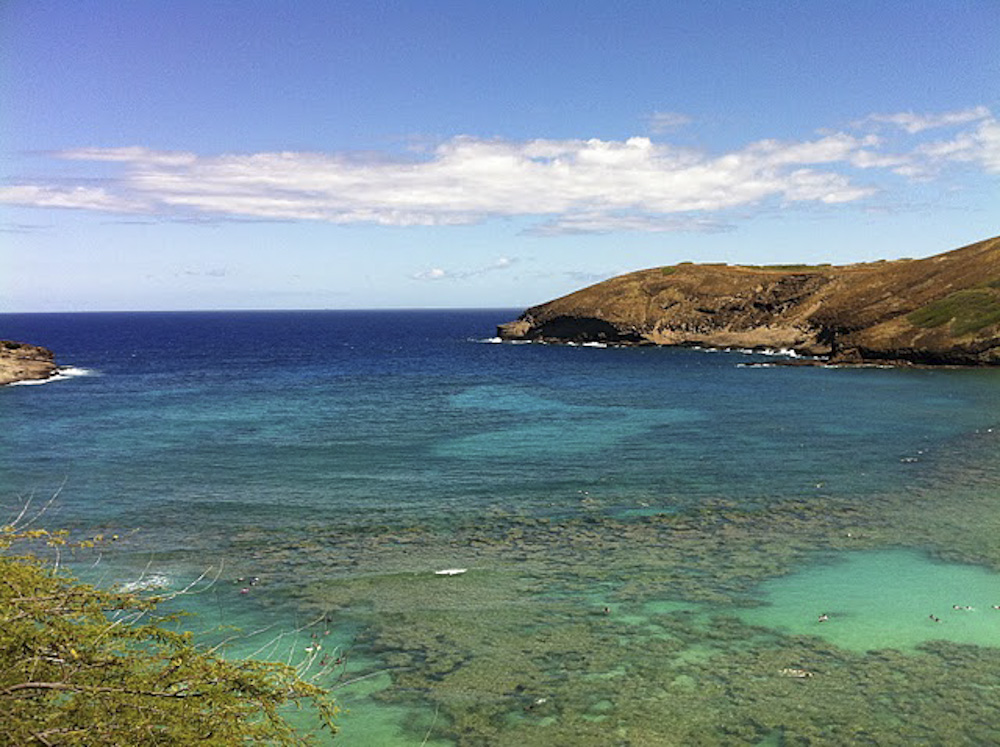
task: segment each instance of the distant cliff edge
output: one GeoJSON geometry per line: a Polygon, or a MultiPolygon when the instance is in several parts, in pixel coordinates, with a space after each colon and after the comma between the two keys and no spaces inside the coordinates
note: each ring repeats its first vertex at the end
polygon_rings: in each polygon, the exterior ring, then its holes
{"type": "Polygon", "coordinates": [[[5,340],[0,340],[0,386],[20,381],[46,379],[52,376],[57,371],[53,353],[46,348],[23,343],[5,340]]]}
{"type": "Polygon", "coordinates": [[[823,357],[834,363],[878,363],[935,365],[1000,365],[1000,236],[924,259],[905,259],[839,266],[823,265],[736,266],[688,263],[639,271],[616,277],[526,310],[517,320],[498,326],[501,339],[559,342],[787,349],[806,355],[823,357]]]}

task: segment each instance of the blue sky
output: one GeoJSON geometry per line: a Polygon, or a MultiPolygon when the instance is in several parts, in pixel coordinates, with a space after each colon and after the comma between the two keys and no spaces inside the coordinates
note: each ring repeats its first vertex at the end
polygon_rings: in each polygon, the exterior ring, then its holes
{"type": "Polygon", "coordinates": [[[6,1],[0,14],[0,311],[284,308],[523,307],[622,272],[688,260],[737,263],[846,262],[930,255],[1000,233],[1000,4],[993,0],[786,2],[376,2],[6,1]]]}

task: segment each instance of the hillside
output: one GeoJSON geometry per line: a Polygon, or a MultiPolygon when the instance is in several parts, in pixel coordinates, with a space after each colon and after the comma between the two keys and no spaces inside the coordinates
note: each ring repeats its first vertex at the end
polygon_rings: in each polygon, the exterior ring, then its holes
{"type": "Polygon", "coordinates": [[[500,338],[562,342],[600,342],[629,345],[646,344],[754,348],[788,348],[807,355],[828,357],[832,362],[860,362],[971,365],[1000,365],[1000,240],[1000,236],[924,259],[906,259],[840,266],[736,266],[688,263],[633,272],[597,284],[527,310],[515,321],[498,327],[500,338]]]}

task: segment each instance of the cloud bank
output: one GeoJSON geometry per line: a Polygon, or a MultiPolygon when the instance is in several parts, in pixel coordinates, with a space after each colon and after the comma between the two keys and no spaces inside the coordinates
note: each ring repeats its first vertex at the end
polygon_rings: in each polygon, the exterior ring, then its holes
{"type": "MultiPolygon", "coordinates": [[[[416,159],[383,154],[286,152],[210,155],[159,151],[137,146],[118,148],[81,148],[52,154],[58,159],[120,164],[121,175],[99,187],[26,182],[0,187],[0,203],[43,208],[69,208],[175,219],[266,219],[391,226],[471,225],[498,218],[535,218],[534,234],[545,235],[631,231],[726,231],[728,213],[780,206],[855,204],[885,189],[888,176],[927,181],[958,165],[991,174],[1000,173],[1000,123],[985,106],[960,111],[931,114],[874,114],[848,129],[798,141],[762,140],[716,155],[639,136],[620,141],[594,139],[513,141],[462,136],[446,140],[416,159]],[[926,134],[948,129],[946,136],[935,139],[926,134]]],[[[684,114],[659,113],[650,122],[663,130],[686,123],[684,114]]]]}

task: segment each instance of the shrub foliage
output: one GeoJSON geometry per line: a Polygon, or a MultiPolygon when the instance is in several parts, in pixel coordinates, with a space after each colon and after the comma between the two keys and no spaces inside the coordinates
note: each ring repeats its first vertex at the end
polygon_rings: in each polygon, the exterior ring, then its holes
{"type": "Polygon", "coordinates": [[[333,730],[334,704],[327,691],[301,678],[293,667],[254,660],[227,660],[215,651],[195,645],[190,634],[169,629],[173,618],[156,613],[159,597],[98,589],[69,577],[54,564],[22,549],[31,543],[66,544],[65,535],[5,526],[0,529],[0,745],[74,745],[303,744],[306,738],[295,733],[282,715],[288,705],[313,706],[323,727],[333,730]]]}
{"type": "Polygon", "coordinates": [[[910,314],[908,318],[911,323],[919,327],[932,328],[951,322],[950,333],[955,336],[961,336],[1000,322],[1000,296],[990,286],[957,291],[910,314]]]}

